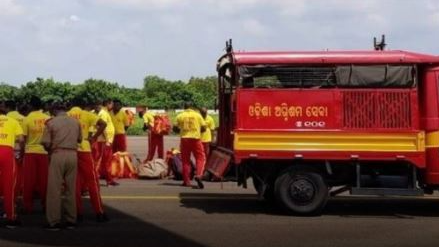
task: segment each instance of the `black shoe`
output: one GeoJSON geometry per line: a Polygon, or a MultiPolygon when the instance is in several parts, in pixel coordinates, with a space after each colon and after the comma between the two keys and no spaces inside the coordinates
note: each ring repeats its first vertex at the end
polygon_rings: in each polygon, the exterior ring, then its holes
{"type": "Polygon", "coordinates": [[[198,183],[197,184],[199,189],[204,189],[204,184],[202,182],[201,178],[197,177],[196,176],[194,180],[198,183]]]}
{"type": "Polygon", "coordinates": [[[44,226],[44,229],[50,231],[60,231],[61,229],[61,225],[59,223],[52,225],[48,224],[44,226]]]}
{"type": "Polygon", "coordinates": [[[8,220],[5,225],[6,228],[10,229],[14,229],[21,226],[21,222],[18,220],[8,220]]]}
{"type": "Polygon", "coordinates": [[[100,213],[102,214],[97,214],[96,217],[96,221],[99,223],[104,223],[109,221],[109,219],[105,213],[100,213]]]}
{"type": "Polygon", "coordinates": [[[77,225],[76,223],[68,222],[65,223],[65,228],[69,230],[73,230],[76,229],[77,225]]]}

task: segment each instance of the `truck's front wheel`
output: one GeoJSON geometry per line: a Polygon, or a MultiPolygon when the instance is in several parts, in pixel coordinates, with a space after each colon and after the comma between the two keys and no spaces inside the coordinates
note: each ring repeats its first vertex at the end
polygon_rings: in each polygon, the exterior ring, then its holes
{"type": "Polygon", "coordinates": [[[328,197],[328,188],[324,181],[323,177],[318,173],[310,171],[301,171],[297,169],[292,169],[281,174],[277,179],[275,183],[275,194],[277,202],[290,213],[302,215],[312,215],[320,213],[326,204],[328,197]]]}

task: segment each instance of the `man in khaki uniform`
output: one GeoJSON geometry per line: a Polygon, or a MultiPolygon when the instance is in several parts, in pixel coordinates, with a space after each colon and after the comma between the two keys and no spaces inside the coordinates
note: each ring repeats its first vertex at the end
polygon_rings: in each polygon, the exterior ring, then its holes
{"type": "Polygon", "coordinates": [[[66,107],[59,103],[54,103],[52,113],[55,117],[47,121],[42,140],[42,143],[50,155],[50,160],[48,180],[48,185],[46,203],[46,215],[48,222],[46,229],[55,231],[61,229],[61,216],[62,208],[66,209],[64,212],[66,223],[66,228],[71,229],[76,228],[76,219],[77,215],[76,208],[75,192],[77,169],[77,152],[78,146],[82,141],[81,126],[77,120],[68,116],[66,112],[66,107]],[[62,206],[61,191],[65,181],[64,202],[62,206]]]}

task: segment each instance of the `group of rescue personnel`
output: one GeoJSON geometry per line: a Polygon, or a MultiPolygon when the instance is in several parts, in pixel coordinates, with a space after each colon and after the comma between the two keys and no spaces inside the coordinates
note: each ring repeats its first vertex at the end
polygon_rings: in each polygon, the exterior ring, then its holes
{"type": "MultiPolygon", "coordinates": [[[[26,215],[32,213],[34,195],[38,194],[48,222],[44,227],[48,230],[59,230],[63,227],[70,229],[75,228],[77,222],[83,220],[82,192],[87,190],[98,222],[107,222],[108,218],[103,207],[99,186],[99,177],[104,178],[108,186],[117,186],[111,171],[111,161],[114,152],[127,152],[126,130],[130,124],[129,116],[122,108],[122,103],[118,100],[106,100],[97,104],[77,98],[67,103],[59,102],[44,105],[38,97],[32,97],[25,107],[18,107],[15,101],[0,101],[0,192],[3,196],[3,205],[6,221],[3,226],[12,229],[22,225],[17,217],[16,206],[18,195],[22,195],[23,210],[26,215]]],[[[181,137],[180,149],[183,168],[183,186],[191,186],[191,153],[196,158],[196,170],[194,178],[199,188],[204,188],[202,181],[210,144],[215,124],[205,108],[197,110],[191,102],[185,102],[184,111],[178,114],[173,128],[181,137]]],[[[163,158],[163,136],[152,131],[155,123],[154,115],[145,106],[139,114],[144,119],[144,130],[148,131],[148,155],[145,161],[153,160],[157,148],[159,158],[163,158]]]]}

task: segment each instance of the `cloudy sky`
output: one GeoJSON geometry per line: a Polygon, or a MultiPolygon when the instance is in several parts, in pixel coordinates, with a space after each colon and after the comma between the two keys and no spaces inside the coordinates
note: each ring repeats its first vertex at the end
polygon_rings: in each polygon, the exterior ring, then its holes
{"type": "Polygon", "coordinates": [[[215,75],[215,60],[223,53],[225,39],[233,38],[235,50],[301,50],[372,49],[372,37],[386,33],[390,49],[403,49],[439,55],[439,0],[316,0],[312,1],[302,0],[0,0],[0,81],[16,85],[41,77],[52,77],[58,80],[77,83],[91,77],[115,81],[131,87],[141,87],[144,75],[157,75],[170,79],[186,80],[192,76],[215,75]]]}

